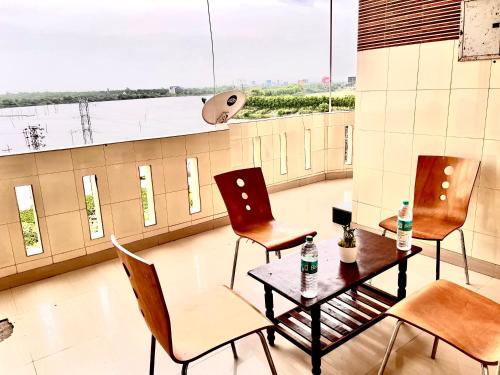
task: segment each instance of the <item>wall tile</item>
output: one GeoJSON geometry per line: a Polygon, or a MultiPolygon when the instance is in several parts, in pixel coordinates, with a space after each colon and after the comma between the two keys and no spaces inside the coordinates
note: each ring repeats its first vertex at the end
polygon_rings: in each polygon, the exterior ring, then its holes
{"type": "Polygon", "coordinates": [[[228,124],[230,137],[230,141],[242,139],[242,133],[240,124],[228,124]]]}
{"type": "Polygon", "coordinates": [[[15,186],[31,185],[33,193],[37,215],[42,218],[45,214],[38,176],[32,176],[30,177],[25,177],[8,180],[0,180],[0,224],[5,224],[15,222],[19,222],[19,213],[17,204],[17,200],[15,192],[15,186]]]}
{"type": "Polygon", "coordinates": [[[13,252],[9,232],[7,225],[0,225],[0,268],[11,266],[15,264],[13,252]]]}
{"type": "Polygon", "coordinates": [[[376,91],[374,92],[364,92],[360,93],[359,107],[359,111],[356,117],[356,128],[363,130],[372,130],[383,131],[385,123],[386,91],[376,91]]]}
{"type": "Polygon", "coordinates": [[[123,202],[115,203],[111,204],[113,221],[114,233],[117,238],[128,237],[142,233],[143,223],[143,216],[140,199],[135,199],[123,202]]]}
{"type": "Polygon", "coordinates": [[[414,117],[416,91],[389,91],[387,94],[387,105],[385,119],[385,131],[396,132],[410,133],[413,131],[414,117]]]}
{"type": "Polygon", "coordinates": [[[172,226],[178,224],[190,222],[191,218],[190,216],[189,209],[188,190],[183,190],[181,191],[167,193],[167,208],[169,215],[169,225],[172,226]]]}
{"type": "Polygon", "coordinates": [[[270,121],[259,121],[257,124],[257,135],[263,137],[261,136],[266,136],[274,134],[273,133],[273,123],[270,121]]]}
{"type": "MultiPolygon", "coordinates": [[[[208,133],[209,141],[209,150],[211,151],[215,151],[219,150],[228,149],[229,147],[230,138],[229,134],[229,130],[224,130],[220,131],[216,131],[210,132],[208,133]]],[[[272,127],[270,130],[271,134],[272,132],[272,127]]]]}
{"type": "Polygon", "coordinates": [[[231,140],[230,145],[230,152],[231,168],[234,169],[239,169],[243,163],[242,154],[242,142],[241,138],[236,140],[231,140]]]}
{"type": "Polygon", "coordinates": [[[227,210],[219,190],[216,184],[212,184],[212,192],[213,206],[214,214],[218,214],[226,212],[227,210]]]}
{"type": "Polygon", "coordinates": [[[325,152],[327,152],[327,170],[330,171],[334,171],[343,170],[344,168],[344,150],[343,148],[341,149],[329,149],[325,152]]]}
{"type": "Polygon", "coordinates": [[[355,129],[355,133],[354,137],[355,141],[354,154],[355,159],[354,164],[360,167],[363,167],[381,170],[383,168],[384,146],[384,132],[366,131],[355,129]]]}
{"type": "Polygon", "coordinates": [[[200,134],[193,134],[186,136],[186,148],[187,154],[192,154],[208,152],[209,150],[209,138],[205,132],[200,134]]]}
{"type": "Polygon", "coordinates": [[[451,84],[452,88],[488,88],[490,78],[491,60],[463,61],[458,61],[458,40],[455,44],[452,75],[452,82],[451,84]]]}
{"type": "Polygon", "coordinates": [[[385,133],[384,158],[384,170],[387,171],[406,174],[410,174],[411,169],[413,134],[389,133],[385,133]]]}
{"type": "Polygon", "coordinates": [[[262,170],[266,184],[266,185],[270,185],[274,183],[274,160],[269,160],[267,161],[263,161],[262,164],[262,170]]]}
{"type": "Polygon", "coordinates": [[[411,199],[410,194],[410,176],[403,174],[388,172],[384,172],[383,178],[382,197],[382,207],[391,210],[396,214],[404,199],[411,199]]]}
{"type": "Polygon", "coordinates": [[[474,231],[477,232],[489,235],[496,236],[500,236],[500,190],[487,189],[483,188],[479,188],[478,191],[476,214],[474,231]]]}
{"type": "MultiPolygon", "coordinates": [[[[451,233],[442,241],[441,246],[442,248],[458,253],[462,254],[461,237],[459,231],[455,231],[451,233]]],[[[466,250],[466,254],[469,256],[472,255],[473,237],[474,235],[472,231],[463,229],[464,237],[464,241],[466,250]]]]}
{"type": "Polygon", "coordinates": [[[417,83],[417,77],[419,58],[420,44],[412,44],[410,45],[390,48],[389,57],[388,89],[389,90],[415,90],[417,83]]]}
{"type": "Polygon", "coordinates": [[[475,232],[474,234],[472,252],[472,256],[479,259],[489,262],[493,263],[500,264],[500,259],[498,251],[500,247],[500,241],[499,237],[497,237],[475,232]]]}
{"type": "Polygon", "coordinates": [[[149,160],[148,163],[137,163],[137,169],[141,165],[150,165],[151,169],[153,185],[153,189],[154,195],[161,194],[165,194],[165,183],[163,163],[163,159],[157,159],[153,160],[149,160]]]}
{"type": "Polygon", "coordinates": [[[498,60],[494,60],[491,66],[490,84],[490,88],[500,88],[500,65],[498,60]]]}
{"type": "Polygon", "coordinates": [[[7,179],[20,177],[31,176],[37,174],[36,162],[35,161],[34,154],[23,154],[19,155],[14,155],[6,157],[0,157],[0,179],[7,179]]]}
{"type": "Polygon", "coordinates": [[[87,255],[86,254],[85,248],[81,248],[81,249],[74,250],[60,254],[55,254],[53,257],[53,262],[56,263],[61,262],[83,256],[87,255]]]}
{"type": "Polygon", "coordinates": [[[34,269],[49,265],[53,263],[53,261],[52,257],[44,257],[46,258],[42,258],[21,263],[16,265],[17,271],[17,273],[25,272],[34,269]]]}
{"type": "Polygon", "coordinates": [[[110,196],[110,200],[112,203],[135,199],[140,197],[138,169],[136,163],[132,162],[133,163],[118,164],[107,166],[108,181],[110,196]]]}
{"type": "Polygon", "coordinates": [[[176,137],[171,137],[162,139],[162,145],[163,157],[166,158],[181,156],[186,155],[186,136],[178,136],[176,137]]]}
{"type": "Polygon", "coordinates": [[[82,224],[79,211],[75,211],[46,217],[49,237],[51,246],[52,254],[58,254],[73,250],[84,248],[84,244],[82,230],[82,224]]]}
{"type": "Polygon", "coordinates": [[[331,126],[327,127],[327,148],[343,148],[345,144],[345,128],[342,124],[338,126],[331,126]]]}
{"type": "Polygon", "coordinates": [[[71,149],[71,153],[73,162],[74,169],[90,168],[97,167],[105,165],[104,146],[101,145],[99,146],[84,147],[71,149]]]}
{"type": "Polygon", "coordinates": [[[482,160],[480,172],[481,173],[480,177],[479,186],[487,188],[500,189],[500,141],[490,140],[485,140],[484,142],[482,160]]]}
{"type": "Polygon", "coordinates": [[[246,138],[242,139],[242,167],[246,168],[247,167],[253,167],[253,139],[251,138],[246,138]]]}
{"type": "Polygon", "coordinates": [[[415,118],[415,134],[439,135],[442,136],[446,135],[446,131],[448,120],[448,111],[450,90],[419,90],[417,92],[415,118]]]}
{"type": "Polygon", "coordinates": [[[56,151],[53,151],[34,153],[37,166],[38,173],[41,174],[51,173],[55,172],[68,171],[73,169],[73,164],[70,150],[60,150],[56,151]]]}
{"type": "MultiPolygon", "coordinates": [[[[242,124],[237,125],[241,128],[241,138],[243,139],[248,138],[252,138],[258,135],[257,130],[257,123],[254,121],[250,122],[244,123],[242,124]]],[[[280,123],[281,124],[283,124],[281,120],[282,119],[276,121],[280,123]]]]}
{"type": "Polygon", "coordinates": [[[363,51],[359,51],[357,55],[357,89],[362,91],[371,90],[383,90],[387,89],[387,79],[389,55],[389,48],[382,48],[380,49],[375,49],[363,51]]]}
{"type": "Polygon", "coordinates": [[[142,205],[141,207],[142,219],[143,231],[148,232],[162,228],[168,227],[168,216],[166,198],[166,194],[160,194],[154,196],[155,211],[156,219],[156,224],[151,226],[145,227],[144,224],[144,217],[142,209],[142,205]]]}
{"type": "MultiPolygon", "coordinates": [[[[198,164],[199,182],[200,186],[208,185],[212,182],[211,161],[210,155],[214,153],[219,153],[219,151],[216,151],[212,153],[205,152],[207,153],[188,155],[188,157],[194,157],[198,159],[198,164]]],[[[223,150],[222,153],[226,152],[226,160],[225,162],[228,170],[230,168],[229,161],[229,150],[223,150]]],[[[222,168],[225,166],[223,164],[222,168]]]]}
{"type": "Polygon", "coordinates": [[[446,138],[444,137],[425,135],[415,135],[413,141],[413,151],[412,172],[416,171],[415,170],[419,154],[420,155],[444,155],[445,148],[446,142],[446,138]]]}
{"type": "Polygon", "coordinates": [[[372,170],[373,169],[359,168],[357,166],[356,182],[358,186],[358,202],[381,207],[382,197],[382,191],[383,175],[382,171],[372,170]]]}
{"type": "Polygon", "coordinates": [[[42,193],[43,203],[45,210],[45,215],[52,215],[65,212],[75,211],[79,208],[74,175],[72,171],[40,175],[39,179],[42,193]]]}
{"type": "Polygon", "coordinates": [[[9,267],[0,268],[0,278],[2,278],[11,275],[15,274],[17,271],[17,270],[16,266],[7,266],[9,267]]]}
{"type": "MultiPolygon", "coordinates": [[[[311,161],[311,172],[314,174],[321,173],[325,171],[325,153],[324,149],[319,151],[314,151],[312,152],[311,161]]],[[[274,174],[276,177],[276,163],[274,166],[275,170],[275,174],[274,174]]],[[[277,167],[279,168],[279,159],[278,162],[277,167]]],[[[278,171],[279,174],[279,169],[278,171]]]]}
{"type": "Polygon", "coordinates": [[[273,160],[274,156],[273,147],[273,136],[271,135],[261,136],[261,157],[263,162],[265,161],[269,161],[273,160]]]}
{"type": "Polygon", "coordinates": [[[51,257],[51,251],[50,244],[48,236],[47,226],[45,218],[39,218],[40,237],[41,236],[43,252],[40,254],[29,256],[27,256],[24,243],[21,227],[20,223],[14,223],[8,224],[9,235],[11,240],[12,249],[16,264],[18,264],[26,262],[43,258],[51,257]]]}
{"type": "MultiPolygon", "coordinates": [[[[325,128],[314,128],[312,129],[311,130],[311,150],[314,151],[321,150],[325,149],[326,145],[325,144],[325,128]]],[[[302,149],[304,149],[304,132],[302,131],[300,132],[299,132],[302,139],[302,149]]],[[[331,130],[334,127],[330,127],[331,130]]],[[[342,145],[339,147],[343,147],[343,143],[342,145]]]]}
{"type": "Polygon", "coordinates": [[[357,223],[362,225],[376,229],[380,229],[378,225],[380,221],[381,211],[380,207],[373,206],[365,204],[359,202],[357,206],[358,206],[357,213],[357,223]]]}
{"type": "MultiPolygon", "coordinates": [[[[500,89],[490,89],[489,92],[488,104],[486,121],[485,134],[485,139],[493,139],[500,140],[500,89]]],[[[500,63],[496,64],[500,66],[500,63]]]]}
{"type": "Polygon", "coordinates": [[[454,40],[449,41],[445,41],[426,43],[421,44],[420,51],[419,69],[418,78],[418,89],[450,89],[452,65],[454,57],[454,40]]]}
{"type": "Polygon", "coordinates": [[[455,156],[474,159],[477,160],[481,160],[482,155],[483,139],[461,138],[447,137],[446,141],[446,145],[445,156],[455,156]]]}
{"type": "Polygon", "coordinates": [[[96,175],[97,185],[99,195],[99,199],[101,204],[106,204],[110,203],[110,197],[108,181],[107,172],[106,167],[94,167],[96,168],[91,168],[76,170],[74,171],[76,191],[77,190],[79,208],[84,210],[85,206],[85,201],[83,183],[83,177],[89,175],[96,175]]]}
{"type": "Polygon", "coordinates": [[[134,142],[122,142],[124,143],[108,144],[104,146],[104,150],[106,162],[107,165],[122,163],[126,163],[135,161],[134,142]]]}
{"type": "Polygon", "coordinates": [[[154,139],[150,140],[145,140],[135,141],[133,144],[135,155],[135,161],[143,161],[155,159],[161,159],[163,155],[162,154],[162,145],[160,139],[154,139]]]}
{"type": "Polygon", "coordinates": [[[212,191],[212,185],[201,186],[200,188],[201,208],[201,212],[191,215],[191,220],[196,220],[208,217],[213,216],[214,212],[213,204],[212,191]]]}
{"type": "Polygon", "coordinates": [[[186,160],[186,156],[181,156],[177,157],[170,157],[163,160],[164,173],[165,181],[165,190],[167,193],[169,192],[187,189],[187,181],[186,160]]]}
{"type": "Polygon", "coordinates": [[[484,134],[488,93],[488,89],[457,89],[451,91],[447,135],[449,136],[477,138],[483,138],[484,134]]]}
{"type": "MultiPolygon", "coordinates": [[[[227,149],[224,150],[214,151],[210,153],[210,167],[209,172],[213,176],[227,172],[231,170],[230,159],[230,151],[227,149]]],[[[211,182],[215,182],[214,180],[210,179],[211,182]]]]}

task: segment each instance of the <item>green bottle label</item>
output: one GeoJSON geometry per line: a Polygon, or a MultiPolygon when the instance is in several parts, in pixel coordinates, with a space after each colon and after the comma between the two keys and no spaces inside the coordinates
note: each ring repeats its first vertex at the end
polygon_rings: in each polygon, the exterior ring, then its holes
{"type": "Polygon", "coordinates": [[[318,260],[312,261],[301,260],[301,272],[304,273],[313,274],[317,272],[318,266],[318,260]]]}
{"type": "Polygon", "coordinates": [[[412,229],[412,221],[398,220],[398,230],[405,231],[411,231],[412,229]]]}

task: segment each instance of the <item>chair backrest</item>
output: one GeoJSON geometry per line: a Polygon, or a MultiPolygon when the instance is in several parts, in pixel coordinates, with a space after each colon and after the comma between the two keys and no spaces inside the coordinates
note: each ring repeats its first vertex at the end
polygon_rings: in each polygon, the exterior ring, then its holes
{"type": "Polygon", "coordinates": [[[456,223],[462,226],[466,218],[470,199],[474,184],[479,168],[480,162],[475,160],[445,156],[435,156],[419,155],[418,160],[415,184],[414,199],[414,214],[420,214],[448,220],[456,223]]]}
{"type": "Polygon", "coordinates": [[[243,231],[249,226],[272,220],[274,219],[272,213],[269,197],[261,168],[250,168],[227,172],[214,177],[227,209],[232,227],[236,231],[243,231]]]}
{"type": "Polygon", "coordinates": [[[117,250],[118,255],[131,284],[135,296],[137,300],[139,309],[145,320],[152,334],[170,356],[174,358],[173,351],[170,319],[159,280],[154,265],[133,254],[121,246],[117,241],[113,234],[111,240],[117,250]]]}

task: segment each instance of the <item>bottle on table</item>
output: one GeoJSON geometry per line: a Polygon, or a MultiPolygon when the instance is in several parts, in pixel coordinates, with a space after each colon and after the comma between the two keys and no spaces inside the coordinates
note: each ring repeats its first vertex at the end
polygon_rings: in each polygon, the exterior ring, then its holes
{"type": "Polygon", "coordinates": [[[318,290],[317,272],[318,270],[318,251],[316,246],[313,242],[313,236],[307,236],[306,241],[302,247],[301,252],[301,293],[304,298],[313,298],[317,296],[318,290]]]}
{"type": "Polygon", "coordinates": [[[398,213],[397,226],[397,249],[406,251],[411,249],[412,243],[412,211],[409,205],[409,200],[404,200],[402,205],[398,213]]]}

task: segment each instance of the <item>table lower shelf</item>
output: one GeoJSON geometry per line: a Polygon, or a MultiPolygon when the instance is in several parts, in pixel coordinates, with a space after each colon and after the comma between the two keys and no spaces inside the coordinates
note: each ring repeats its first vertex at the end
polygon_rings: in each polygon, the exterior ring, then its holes
{"type": "MultiPolygon", "coordinates": [[[[363,331],[380,320],[386,310],[398,301],[397,297],[367,284],[363,284],[329,300],[321,305],[321,347],[322,355],[326,354],[337,347],[363,331]]],[[[275,318],[276,326],[276,331],[306,352],[311,354],[311,320],[310,313],[297,307],[275,318]]]]}

